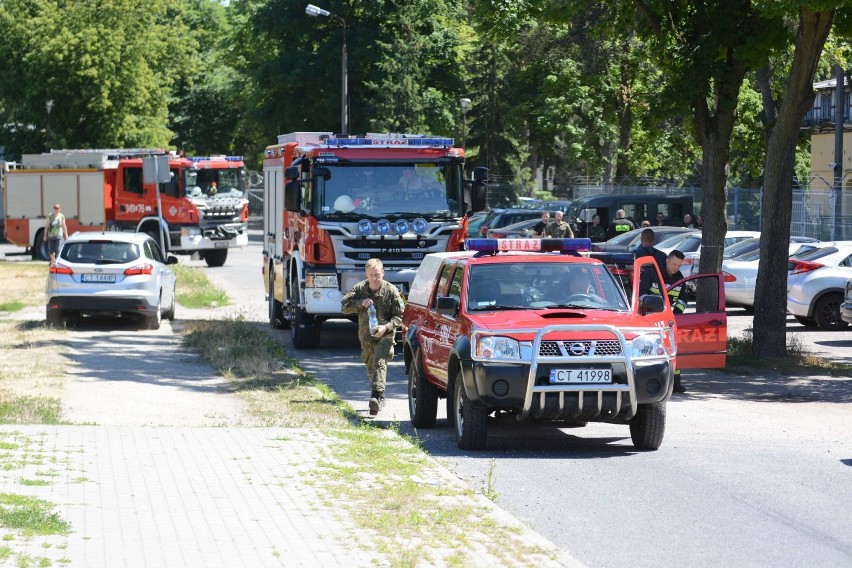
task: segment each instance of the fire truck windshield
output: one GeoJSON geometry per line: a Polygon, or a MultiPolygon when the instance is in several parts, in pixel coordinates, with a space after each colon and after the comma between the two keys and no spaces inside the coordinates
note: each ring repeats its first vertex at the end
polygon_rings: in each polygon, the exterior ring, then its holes
{"type": "Polygon", "coordinates": [[[337,219],[350,217],[415,216],[427,218],[459,217],[465,213],[463,198],[461,166],[451,162],[409,163],[341,163],[321,164],[330,174],[316,177],[313,198],[313,211],[317,218],[337,219]]]}
{"type": "Polygon", "coordinates": [[[185,171],[185,181],[184,186],[186,195],[190,197],[213,197],[217,196],[236,197],[243,197],[245,189],[245,170],[237,168],[206,168],[202,169],[189,169],[185,171]]]}

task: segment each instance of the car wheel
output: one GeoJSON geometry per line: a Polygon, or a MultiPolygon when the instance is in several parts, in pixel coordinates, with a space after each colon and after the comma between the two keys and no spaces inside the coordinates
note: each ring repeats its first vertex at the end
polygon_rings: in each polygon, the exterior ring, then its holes
{"type": "Polygon", "coordinates": [[[800,324],[806,327],[817,327],[816,319],[812,318],[803,316],[794,316],[794,319],[800,324]]]}
{"type": "Polygon", "coordinates": [[[56,309],[46,309],[46,324],[50,327],[58,328],[61,327],[63,322],[62,317],[60,310],[56,309]]]}
{"type": "Polygon", "coordinates": [[[206,250],[204,253],[204,259],[208,267],[220,267],[224,265],[228,254],[228,249],[220,249],[206,250]]]}
{"type": "Polygon", "coordinates": [[[163,298],[161,297],[155,310],[154,314],[149,315],[145,315],[143,319],[143,324],[145,329],[154,330],[158,330],[160,327],[162,319],[162,312],[163,312],[161,303],[163,298]]]}
{"type": "Polygon", "coordinates": [[[167,309],[163,311],[162,317],[168,319],[169,321],[173,321],[175,316],[176,306],[176,290],[172,293],[170,305],[167,309]]]}
{"type": "Polygon", "coordinates": [[[481,450],[485,448],[487,437],[487,421],[488,413],[483,409],[474,406],[470,401],[466,393],[461,372],[459,372],[454,382],[454,416],[456,436],[459,448],[465,450],[481,450]]]}
{"type": "Polygon", "coordinates": [[[285,319],[284,314],[283,303],[277,300],[274,295],[274,283],[271,273],[268,286],[268,315],[270,324],[273,329],[289,329],[289,320],[285,319]]]}
{"type": "Polygon", "coordinates": [[[418,372],[416,363],[412,360],[408,375],[408,392],[410,419],[414,428],[430,428],[434,426],[436,421],[439,395],[437,387],[432,384],[418,372]]]}
{"type": "Polygon", "coordinates": [[[840,305],[844,299],[841,294],[827,294],[818,300],[814,308],[814,319],[819,328],[827,331],[831,331],[843,329],[849,324],[842,319],[840,313],[840,305]]]}
{"type": "Polygon", "coordinates": [[[312,349],[318,346],[320,338],[320,324],[313,316],[305,312],[299,305],[300,293],[298,281],[294,275],[291,281],[289,308],[291,325],[291,337],[294,347],[301,349],[312,349]]]}
{"type": "Polygon", "coordinates": [[[661,445],[664,436],[666,415],[665,408],[665,403],[655,403],[653,404],[645,404],[639,405],[637,414],[629,421],[629,425],[632,442],[637,449],[648,450],[657,450],[661,445]]]}

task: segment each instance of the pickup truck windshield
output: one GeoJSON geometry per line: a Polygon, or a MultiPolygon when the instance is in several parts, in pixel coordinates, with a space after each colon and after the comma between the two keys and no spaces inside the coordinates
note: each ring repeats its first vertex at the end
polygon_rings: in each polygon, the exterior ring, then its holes
{"type": "Polygon", "coordinates": [[[468,285],[467,307],[471,311],[478,311],[508,309],[542,309],[562,307],[615,310],[620,311],[629,309],[624,297],[605,265],[582,263],[558,262],[550,263],[524,263],[477,265],[471,267],[468,285]]]}
{"type": "Polygon", "coordinates": [[[326,180],[323,176],[317,176],[314,197],[314,214],[319,218],[337,219],[355,217],[370,217],[375,218],[390,216],[436,218],[459,217],[464,214],[464,206],[461,169],[458,164],[449,162],[423,163],[396,162],[392,164],[382,163],[356,163],[322,164],[330,171],[326,180]]]}

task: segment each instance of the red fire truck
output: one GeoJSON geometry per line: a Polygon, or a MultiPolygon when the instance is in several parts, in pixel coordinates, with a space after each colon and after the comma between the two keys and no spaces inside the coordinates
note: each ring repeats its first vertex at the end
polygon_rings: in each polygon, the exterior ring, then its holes
{"type": "Polygon", "coordinates": [[[464,150],[453,147],[453,139],[413,134],[368,134],[364,136],[340,136],[318,132],[298,132],[278,136],[278,144],[267,147],[264,158],[264,227],[263,278],[268,297],[269,321],[274,328],[289,328],[296,348],[313,348],[319,344],[322,321],[345,317],[340,310],[340,298],[356,283],[365,278],[364,269],[367,259],[378,258],[384,263],[386,280],[398,286],[405,295],[420,263],[427,253],[460,250],[467,233],[468,212],[485,209],[487,168],[475,168],[472,181],[464,179],[464,150]]]}
{"type": "Polygon", "coordinates": [[[159,184],[164,238],[167,251],[179,254],[200,254],[209,266],[223,266],[229,248],[248,245],[248,202],[245,196],[246,168],[240,156],[183,157],[163,150],[145,149],[55,150],[42,154],[25,154],[17,169],[9,171],[5,177],[5,236],[10,243],[31,248],[33,259],[47,259],[43,235],[46,218],[54,203],[60,203],[70,234],[77,231],[112,230],[147,232],[160,242],[157,187],[143,182],[143,157],[168,155],[171,181],[159,184]]]}

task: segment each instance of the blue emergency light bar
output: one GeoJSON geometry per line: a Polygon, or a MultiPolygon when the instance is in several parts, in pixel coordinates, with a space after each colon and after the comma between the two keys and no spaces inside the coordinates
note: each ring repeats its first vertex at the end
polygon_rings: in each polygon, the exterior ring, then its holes
{"type": "Polygon", "coordinates": [[[475,238],[465,240],[466,250],[493,253],[507,251],[540,252],[585,252],[591,248],[591,240],[587,238],[572,238],[568,239],[550,238],[519,238],[515,239],[507,238],[496,239],[492,238],[475,238]]]}
{"type": "Polygon", "coordinates": [[[323,145],[330,146],[344,147],[353,146],[357,147],[364,146],[383,146],[392,147],[396,146],[405,147],[452,147],[454,143],[454,138],[433,137],[415,138],[368,138],[360,137],[358,138],[330,138],[323,141],[323,145]]]}
{"type": "Polygon", "coordinates": [[[193,162],[197,162],[206,161],[217,159],[222,159],[232,162],[243,161],[243,156],[215,156],[199,157],[188,157],[185,158],[193,162]]]}

